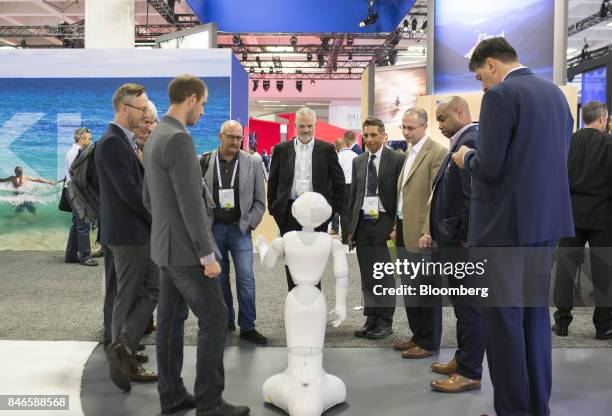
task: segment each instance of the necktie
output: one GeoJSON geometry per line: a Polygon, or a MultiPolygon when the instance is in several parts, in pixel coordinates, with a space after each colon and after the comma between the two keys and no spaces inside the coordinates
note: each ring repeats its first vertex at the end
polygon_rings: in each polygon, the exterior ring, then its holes
{"type": "Polygon", "coordinates": [[[367,187],[367,191],[366,196],[368,197],[373,196],[377,196],[378,183],[378,179],[377,175],[376,166],[374,162],[376,155],[372,154],[370,157],[368,164],[367,187]]]}

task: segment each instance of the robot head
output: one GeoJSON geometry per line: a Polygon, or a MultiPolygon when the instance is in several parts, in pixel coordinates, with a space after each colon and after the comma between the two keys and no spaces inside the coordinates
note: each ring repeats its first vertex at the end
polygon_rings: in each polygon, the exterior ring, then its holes
{"type": "Polygon", "coordinates": [[[311,228],[315,228],[330,218],[332,212],[332,208],[321,194],[314,192],[308,192],[301,195],[292,205],[292,214],[303,227],[311,228]]]}

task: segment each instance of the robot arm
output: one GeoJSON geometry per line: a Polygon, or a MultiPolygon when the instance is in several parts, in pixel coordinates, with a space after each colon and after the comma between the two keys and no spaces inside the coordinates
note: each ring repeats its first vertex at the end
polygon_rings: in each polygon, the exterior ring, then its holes
{"type": "Polygon", "coordinates": [[[333,268],[334,275],[336,279],[335,292],[335,300],[336,298],[335,308],[331,313],[336,315],[336,319],[333,323],[333,327],[338,327],[346,318],[346,301],[348,286],[348,264],[341,241],[334,240],[332,244],[333,268]]]}
{"type": "Polygon", "coordinates": [[[280,256],[284,255],[284,243],[282,238],[277,238],[273,241],[271,246],[269,246],[263,236],[260,235],[256,240],[256,246],[259,253],[262,266],[265,270],[270,271],[275,265],[277,261],[280,256]]]}

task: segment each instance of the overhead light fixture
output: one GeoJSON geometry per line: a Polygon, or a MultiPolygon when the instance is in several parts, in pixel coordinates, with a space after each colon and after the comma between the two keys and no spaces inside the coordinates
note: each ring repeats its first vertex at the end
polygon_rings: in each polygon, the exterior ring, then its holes
{"type": "Polygon", "coordinates": [[[347,38],[347,46],[353,46],[354,43],[354,39],[350,34],[347,38]]]}
{"type": "Polygon", "coordinates": [[[259,80],[253,80],[253,85],[252,90],[253,92],[257,90],[259,86],[259,80]]]}
{"type": "Polygon", "coordinates": [[[276,87],[279,92],[281,92],[283,89],[284,84],[283,80],[277,80],[276,83],[276,87]]]}
{"type": "Polygon", "coordinates": [[[601,5],[600,12],[600,17],[602,18],[606,18],[611,8],[610,3],[609,5],[609,0],[603,0],[601,5]]]}
{"type": "Polygon", "coordinates": [[[251,74],[254,74],[255,72],[255,71],[254,67],[251,66],[249,70],[250,75],[251,74]]]}
{"type": "Polygon", "coordinates": [[[328,37],[323,37],[321,40],[321,47],[323,51],[328,52],[330,49],[329,40],[331,39],[328,37]]]}
{"type": "Polygon", "coordinates": [[[297,44],[298,40],[297,36],[293,35],[292,35],[290,39],[290,42],[293,47],[295,47],[297,44]]]}
{"type": "Polygon", "coordinates": [[[22,38],[20,45],[23,49],[27,48],[27,46],[26,39],[24,38],[22,38]]]}
{"type": "Polygon", "coordinates": [[[370,25],[374,24],[377,20],[378,18],[378,14],[374,13],[373,10],[374,0],[369,0],[368,3],[368,13],[366,17],[366,18],[359,22],[359,27],[363,28],[370,25]]]}
{"type": "Polygon", "coordinates": [[[262,67],[261,60],[259,56],[256,56],[255,60],[259,68],[261,68],[262,67]]]}
{"type": "Polygon", "coordinates": [[[351,52],[349,52],[348,54],[348,58],[349,62],[351,60],[353,60],[353,56],[351,52]]]}
{"type": "Polygon", "coordinates": [[[338,68],[337,63],[337,61],[333,61],[332,65],[332,69],[335,73],[336,72],[338,68]]]}
{"type": "Polygon", "coordinates": [[[296,69],[295,72],[295,74],[302,74],[302,70],[300,69],[296,69]]]}
{"type": "Polygon", "coordinates": [[[426,31],[427,27],[427,19],[424,19],[421,28],[420,32],[423,33],[426,31]]]}
{"type": "Polygon", "coordinates": [[[315,85],[315,80],[313,79],[310,80],[310,85],[313,86],[315,85]]]}
{"type": "Polygon", "coordinates": [[[233,45],[240,45],[241,43],[241,39],[240,35],[236,34],[234,34],[232,38],[232,41],[233,45]]]}
{"type": "Polygon", "coordinates": [[[325,64],[324,55],[322,54],[318,54],[317,57],[319,68],[322,68],[325,64]]]}
{"type": "Polygon", "coordinates": [[[312,53],[308,53],[306,57],[306,58],[308,62],[312,61],[313,56],[312,53]]]}
{"type": "Polygon", "coordinates": [[[398,51],[394,49],[390,49],[388,55],[388,60],[390,65],[395,65],[395,64],[397,60],[397,55],[398,51]]]}
{"type": "Polygon", "coordinates": [[[301,80],[296,80],[296,90],[299,92],[301,92],[303,87],[303,84],[301,80]]]}
{"type": "Polygon", "coordinates": [[[263,76],[265,73],[266,72],[262,69],[260,72],[260,76],[261,74],[263,76]]]}
{"type": "Polygon", "coordinates": [[[409,27],[409,23],[407,19],[404,19],[402,25],[403,26],[402,29],[404,32],[408,32],[410,30],[409,27]]]}
{"type": "Polygon", "coordinates": [[[348,73],[349,75],[352,74],[352,69],[350,66],[348,69],[348,73]]]}
{"type": "Polygon", "coordinates": [[[413,17],[411,23],[412,34],[413,33],[415,33],[417,29],[418,25],[418,21],[417,21],[416,17],[413,17]]]}
{"type": "Polygon", "coordinates": [[[269,74],[273,74],[274,72],[273,67],[270,67],[269,70],[269,74]]]}
{"type": "Polygon", "coordinates": [[[263,83],[263,87],[264,91],[268,91],[270,87],[270,81],[268,80],[264,80],[263,83]]]}
{"type": "Polygon", "coordinates": [[[242,54],[242,59],[243,61],[247,61],[248,56],[246,52],[245,52],[243,53],[242,54]]]}

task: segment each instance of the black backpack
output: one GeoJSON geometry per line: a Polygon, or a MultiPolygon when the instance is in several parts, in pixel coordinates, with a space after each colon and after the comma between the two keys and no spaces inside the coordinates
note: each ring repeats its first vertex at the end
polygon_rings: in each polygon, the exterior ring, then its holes
{"type": "Polygon", "coordinates": [[[91,143],[81,148],[70,168],[71,181],[68,183],[67,187],[70,200],[77,215],[82,221],[93,223],[100,217],[100,197],[98,177],[95,164],[95,143],[91,143]]]}

